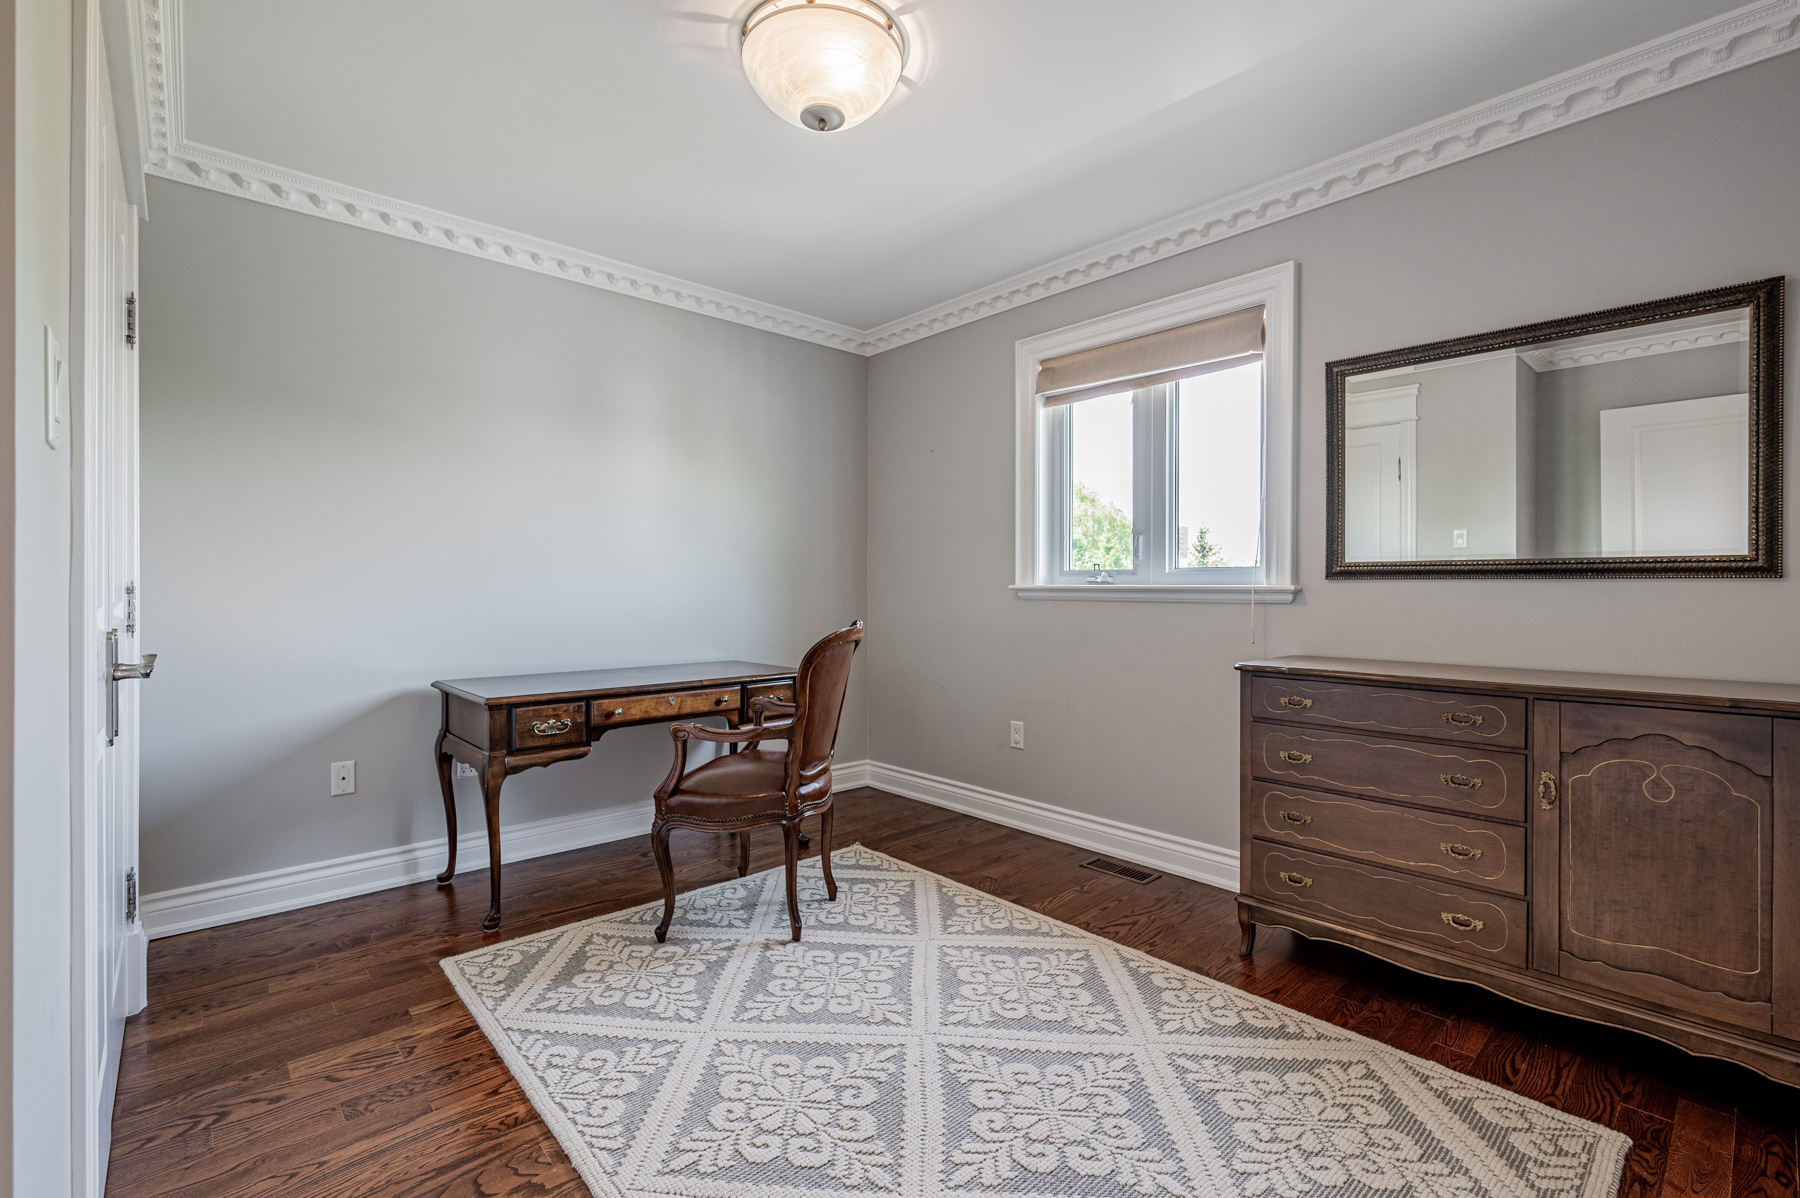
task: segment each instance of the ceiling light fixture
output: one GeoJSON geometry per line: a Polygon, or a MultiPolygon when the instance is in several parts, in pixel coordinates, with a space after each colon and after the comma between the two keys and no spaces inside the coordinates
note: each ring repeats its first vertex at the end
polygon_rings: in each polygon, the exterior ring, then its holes
{"type": "Polygon", "coordinates": [[[899,26],[885,9],[869,0],[765,0],[750,13],[741,30],[743,66],[754,88],[770,109],[787,121],[807,129],[828,132],[857,125],[879,110],[893,93],[903,68],[905,47],[899,26]]]}

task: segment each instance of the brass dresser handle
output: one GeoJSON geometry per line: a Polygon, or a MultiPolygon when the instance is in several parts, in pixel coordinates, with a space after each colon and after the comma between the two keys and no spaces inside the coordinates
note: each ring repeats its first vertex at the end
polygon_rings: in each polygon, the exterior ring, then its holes
{"type": "Polygon", "coordinates": [[[677,704],[677,698],[674,696],[669,696],[668,700],[670,705],[673,706],[677,704]]]}
{"type": "Polygon", "coordinates": [[[530,726],[532,732],[536,735],[541,736],[554,735],[569,731],[572,726],[572,721],[564,717],[547,721],[541,720],[533,721],[530,726]]]}
{"type": "Polygon", "coordinates": [[[1474,791],[1481,789],[1483,783],[1482,779],[1460,774],[1447,773],[1440,775],[1440,781],[1447,786],[1474,791]]]}
{"type": "Polygon", "coordinates": [[[1278,755],[1280,760],[1292,764],[1310,764],[1313,759],[1312,755],[1298,751],[1288,750],[1281,750],[1278,755]]]}
{"type": "Polygon", "coordinates": [[[622,716],[624,713],[624,709],[622,707],[614,709],[613,716],[622,716]]]}
{"type": "Polygon", "coordinates": [[[1483,857],[1483,850],[1458,843],[1447,842],[1440,844],[1440,848],[1445,854],[1462,861],[1473,861],[1483,857]]]}
{"type": "Polygon", "coordinates": [[[1279,813],[1284,822],[1297,825],[1305,825],[1312,823],[1312,818],[1308,815],[1298,812],[1284,810],[1279,813]]]}
{"type": "Polygon", "coordinates": [[[1454,928],[1464,931],[1480,932],[1485,926],[1483,921],[1460,913],[1442,912],[1441,917],[1444,922],[1454,928]]]}
{"type": "Polygon", "coordinates": [[[1480,727],[1484,721],[1484,717],[1474,713],[1459,711],[1449,711],[1441,713],[1441,717],[1444,722],[1455,727],[1472,729],[1480,727]]]}
{"type": "Polygon", "coordinates": [[[1285,695],[1278,700],[1281,706],[1293,709],[1307,709],[1313,706],[1314,702],[1311,698],[1285,695]]]}
{"type": "Polygon", "coordinates": [[[1552,810],[1557,806],[1558,797],[1556,776],[1552,772],[1544,771],[1540,773],[1537,789],[1541,809],[1552,810]]]}
{"type": "Polygon", "coordinates": [[[1283,882],[1299,888],[1310,887],[1314,880],[1296,872],[1281,871],[1278,875],[1283,882]]]}

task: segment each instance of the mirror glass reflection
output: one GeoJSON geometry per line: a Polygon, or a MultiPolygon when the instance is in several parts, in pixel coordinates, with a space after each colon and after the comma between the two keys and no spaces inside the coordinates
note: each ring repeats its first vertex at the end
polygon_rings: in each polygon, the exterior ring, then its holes
{"type": "Polygon", "coordinates": [[[1348,377],[1344,393],[1343,511],[1345,561],[1373,561],[1719,555],[1745,555],[1749,541],[1749,309],[1740,308],[1348,377]]]}

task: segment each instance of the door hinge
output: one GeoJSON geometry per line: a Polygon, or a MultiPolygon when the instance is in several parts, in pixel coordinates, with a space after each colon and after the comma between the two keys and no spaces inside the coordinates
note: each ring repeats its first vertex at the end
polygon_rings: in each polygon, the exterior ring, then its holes
{"type": "Polygon", "coordinates": [[[137,872],[135,866],[128,870],[126,877],[126,923],[136,923],[138,915],[138,887],[137,872]]]}
{"type": "Polygon", "coordinates": [[[135,292],[128,292],[126,299],[125,328],[125,342],[130,347],[135,347],[137,340],[137,303],[135,292]]]}
{"type": "Polygon", "coordinates": [[[128,583],[125,588],[126,605],[125,635],[134,636],[136,632],[136,619],[137,603],[135,583],[128,583]]]}

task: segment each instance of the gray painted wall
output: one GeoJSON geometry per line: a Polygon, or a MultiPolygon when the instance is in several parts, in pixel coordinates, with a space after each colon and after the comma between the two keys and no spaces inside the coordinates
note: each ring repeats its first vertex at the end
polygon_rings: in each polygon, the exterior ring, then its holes
{"type": "Polygon", "coordinates": [[[1619,408],[1740,393],[1748,391],[1748,344],[1741,343],[1695,348],[1653,356],[1544,372],[1537,384],[1539,485],[1538,534],[1558,557],[1599,555],[1602,540],[1600,477],[1601,411],[1619,408]]]}
{"type": "Polygon", "coordinates": [[[1791,681],[1800,675],[1800,640],[1783,634],[1800,610],[1800,581],[1324,581],[1324,363],[1336,359],[1800,270],[1800,224],[1793,219],[1800,155],[1780,152],[1790,114],[1800,110],[1800,56],[1790,55],[939,335],[873,358],[869,374],[871,756],[886,762],[1228,847],[1236,845],[1236,660],[1293,653],[1791,681]],[[1013,561],[1013,345],[1015,340],[1291,259],[1300,264],[1299,602],[1259,611],[1255,643],[1245,606],[1016,601],[1008,591],[1013,561]],[[1027,722],[1026,751],[1007,748],[1007,720],[1027,722]]]}
{"type": "MultiPolygon", "coordinates": [[[[432,755],[437,678],[732,657],[793,663],[811,640],[866,613],[865,360],[775,335],[174,184],[153,180],[142,257],[144,645],[162,656],[143,698],[142,873],[148,892],[427,840],[443,833],[432,755]],[[357,760],[359,793],[328,797],[329,764],[357,760]]],[[[670,763],[666,728],[613,732],[583,761],[513,777],[505,786],[506,823],[536,820],[646,799],[670,763]]],[[[844,722],[839,759],[864,757],[863,661],[844,722]]],[[[462,828],[483,826],[472,778],[458,781],[462,828]]]]}

